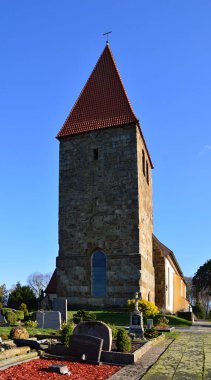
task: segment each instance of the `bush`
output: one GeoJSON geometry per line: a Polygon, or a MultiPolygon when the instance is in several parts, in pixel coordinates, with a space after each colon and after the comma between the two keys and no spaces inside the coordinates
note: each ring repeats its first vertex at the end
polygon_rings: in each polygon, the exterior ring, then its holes
{"type": "Polygon", "coordinates": [[[29,312],[28,311],[27,305],[25,303],[21,303],[20,307],[19,308],[20,311],[23,311],[24,315],[24,318],[28,316],[29,312]]]}
{"type": "Polygon", "coordinates": [[[62,327],[61,334],[61,340],[62,344],[65,344],[63,345],[68,346],[69,344],[69,338],[73,331],[74,327],[75,327],[73,323],[64,323],[62,327]]]}
{"type": "Polygon", "coordinates": [[[116,339],[115,340],[117,339],[118,327],[112,324],[108,323],[106,324],[111,328],[112,332],[112,339],[116,339]]]}
{"type": "MultiPolygon", "coordinates": [[[[143,316],[148,317],[152,316],[152,317],[158,314],[159,313],[159,309],[157,307],[154,303],[143,299],[144,300],[138,300],[138,305],[139,311],[143,313],[143,316]]],[[[135,299],[129,299],[127,303],[128,303],[128,306],[129,310],[133,311],[134,309],[135,303],[135,299]]]]}
{"type": "Polygon", "coordinates": [[[10,312],[14,311],[10,308],[3,308],[1,309],[1,313],[4,317],[8,311],[12,311],[10,312]]]}
{"type": "Polygon", "coordinates": [[[36,322],[38,321],[28,320],[25,322],[25,326],[32,328],[37,328],[38,326],[38,322],[36,322]]]}
{"type": "Polygon", "coordinates": [[[96,320],[96,316],[95,314],[88,311],[82,310],[77,311],[74,315],[73,313],[73,323],[77,324],[81,322],[81,321],[96,320]]]}
{"type": "Polygon", "coordinates": [[[8,311],[5,313],[5,317],[7,321],[10,325],[14,325],[16,323],[17,319],[16,314],[12,311],[8,311]]]}
{"type": "Polygon", "coordinates": [[[126,352],[130,351],[131,347],[131,339],[128,334],[126,330],[123,328],[119,328],[117,333],[117,337],[116,342],[117,351],[122,352],[126,352]]]}
{"type": "Polygon", "coordinates": [[[16,310],[15,313],[17,320],[19,320],[23,321],[24,319],[24,312],[20,310],[16,310]]]}
{"type": "Polygon", "coordinates": [[[150,329],[145,329],[144,334],[145,338],[150,339],[152,339],[158,337],[159,334],[157,330],[153,327],[150,329]]]}
{"type": "Polygon", "coordinates": [[[200,319],[204,319],[205,317],[205,311],[203,306],[198,301],[195,306],[192,307],[193,311],[193,312],[199,320],[200,319]]]}
{"type": "Polygon", "coordinates": [[[165,316],[161,316],[158,320],[158,325],[160,326],[164,326],[162,327],[167,326],[168,326],[169,322],[169,321],[165,316]]]}
{"type": "Polygon", "coordinates": [[[11,335],[9,335],[11,339],[17,338],[28,339],[29,337],[28,331],[23,327],[19,326],[17,327],[15,327],[11,329],[10,334],[11,335]]]}

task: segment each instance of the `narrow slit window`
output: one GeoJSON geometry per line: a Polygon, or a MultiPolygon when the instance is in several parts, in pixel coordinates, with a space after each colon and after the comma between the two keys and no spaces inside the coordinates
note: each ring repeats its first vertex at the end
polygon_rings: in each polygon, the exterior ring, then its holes
{"type": "Polygon", "coordinates": [[[144,176],[145,176],[145,154],[143,149],[142,151],[142,168],[144,176]]]}
{"type": "Polygon", "coordinates": [[[146,161],[146,180],[149,185],[149,168],[148,161],[146,161]]]}
{"type": "Polygon", "coordinates": [[[98,149],[96,148],[97,149],[93,149],[93,156],[94,160],[98,160],[98,149]]]}

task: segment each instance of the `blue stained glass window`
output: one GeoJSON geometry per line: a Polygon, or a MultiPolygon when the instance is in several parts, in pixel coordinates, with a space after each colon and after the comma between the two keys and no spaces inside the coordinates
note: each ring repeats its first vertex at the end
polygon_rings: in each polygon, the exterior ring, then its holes
{"type": "Polygon", "coordinates": [[[97,252],[92,255],[92,295],[97,297],[101,297],[106,295],[106,257],[104,253],[100,251],[97,252]]]}

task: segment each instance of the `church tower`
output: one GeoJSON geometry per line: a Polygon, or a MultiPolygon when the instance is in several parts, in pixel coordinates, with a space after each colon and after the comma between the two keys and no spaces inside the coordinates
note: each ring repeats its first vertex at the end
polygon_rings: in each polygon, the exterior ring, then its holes
{"type": "Polygon", "coordinates": [[[143,298],[154,301],[154,273],[152,251],[152,234],[153,230],[152,207],[152,183],[151,176],[152,162],[137,118],[133,111],[127,96],[110,48],[107,44],[81,93],[57,136],[60,143],[59,182],[59,253],[57,259],[57,296],[67,298],[69,304],[84,306],[88,305],[99,306],[124,306],[129,298],[133,297],[136,291],[140,291],[143,298]]]}

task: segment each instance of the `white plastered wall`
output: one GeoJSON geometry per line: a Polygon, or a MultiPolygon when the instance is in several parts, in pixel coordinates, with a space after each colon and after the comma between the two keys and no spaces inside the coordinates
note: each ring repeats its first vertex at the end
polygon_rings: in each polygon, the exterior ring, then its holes
{"type": "Polygon", "coordinates": [[[174,270],[167,258],[165,260],[165,267],[166,285],[166,309],[171,312],[173,312],[174,302],[174,270]]]}

